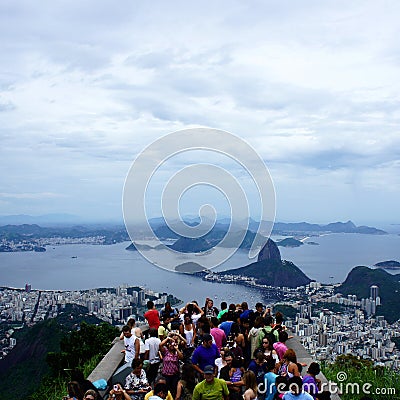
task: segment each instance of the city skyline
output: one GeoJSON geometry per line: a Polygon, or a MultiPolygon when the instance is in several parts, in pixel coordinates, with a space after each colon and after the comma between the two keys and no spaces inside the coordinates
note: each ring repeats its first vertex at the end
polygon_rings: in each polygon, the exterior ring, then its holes
{"type": "MultiPolygon", "coordinates": [[[[180,2],[118,3],[89,1],[82,4],[56,3],[3,2],[0,6],[1,31],[0,104],[1,170],[0,215],[65,213],[89,220],[122,220],[122,190],[131,164],[142,150],[161,137],[177,130],[195,127],[209,127],[227,131],[243,139],[256,150],[269,169],[275,187],[277,221],[325,223],[352,220],[357,225],[398,223],[398,197],[400,193],[399,68],[398,20],[400,4],[394,1],[379,4],[373,1],[348,3],[288,2],[258,2],[246,5],[237,1],[206,5],[180,2]]],[[[214,201],[220,214],[227,215],[228,203],[209,188],[197,188],[182,204],[182,215],[196,215],[201,204],[214,201]]],[[[181,168],[197,160],[219,163],[204,153],[183,156],[166,164],[154,181],[159,193],[164,183],[181,168]]],[[[157,192],[148,201],[149,217],[159,216],[157,192]]],[[[228,170],[241,179],[238,166],[221,161],[228,170]]],[[[249,188],[249,204],[254,200],[249,188]]]]}

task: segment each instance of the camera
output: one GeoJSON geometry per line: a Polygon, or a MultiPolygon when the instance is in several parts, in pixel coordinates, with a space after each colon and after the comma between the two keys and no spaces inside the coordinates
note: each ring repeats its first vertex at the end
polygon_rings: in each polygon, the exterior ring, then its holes
{"type": "Polygon", "coordinates": [[[119,391],[119,386],[118,385],[114,385],[113,387],[114,391],[119,391]]]}

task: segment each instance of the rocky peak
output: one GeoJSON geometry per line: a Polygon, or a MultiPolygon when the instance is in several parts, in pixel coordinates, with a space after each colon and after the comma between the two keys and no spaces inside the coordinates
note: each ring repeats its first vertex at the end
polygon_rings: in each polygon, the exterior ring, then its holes
{"type": "Polygon", "coordinates": [[[276,261],[280,263],[282,262],[280,252],[278,247],[275,242],[271,239],[268,239],[266,244],[264,246],[259,253],[258,257],[258,261],[276,261]]]}

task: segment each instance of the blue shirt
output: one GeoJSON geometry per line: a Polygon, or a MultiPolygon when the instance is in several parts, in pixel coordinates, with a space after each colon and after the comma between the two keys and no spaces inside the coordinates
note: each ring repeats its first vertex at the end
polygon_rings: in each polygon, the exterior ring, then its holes
{"type": "Polygon", "coordinates": [[[213,343],[210,348],[204,347],[206,346],[201,345],[194,350],[192,357],[192,363],[199,366],[199,368],[203,371],[205,367],[205,366],[209,365],[214,366],[215,364],[215,360],[220,357],[220,354],[218,349],[216,345],[213,343]]]}
{"type": "Polygon", "coordinates": [[[219,328],[223,330],[225,333],[225,334],[227,338],[230,333],[233,322],[234,321],[223,321],[219,326],[219,328]]]}
{"type": "Polygon", "coordinates": [[[266,395],[265,400],[273,400],[275,395],[277,391],[275,384],[277,375],[275,373],[271,372],[267,372],[264,376],[265,390],[266,390],[265,395],[266,395]]]}

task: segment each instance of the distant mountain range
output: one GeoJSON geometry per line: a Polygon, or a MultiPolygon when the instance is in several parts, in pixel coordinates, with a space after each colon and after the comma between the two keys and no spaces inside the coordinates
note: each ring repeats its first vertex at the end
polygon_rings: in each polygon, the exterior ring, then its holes
{"type": "MultiPolygon", "coordinates": [[[[387,234],[386,231],[374,227],[364,226],[357,226],[351,221],[345,222],[335,222],[324,225],[308,223],[308,222],[291,223],[275,222],[273,225],[272,233],[289,236],[293,233],[299,234],[304,233],[349,233],[372,234],[387,234]]],[[[247,225],[245,221],[232,222],[231,231],[239,231],[246,229],[252,232],[257,232],[260,227],[260,232],[268,231],[267,228],[271,228],[272,223],[267,221],[258,222],[250,218],[247,225]]],[[[157,236],[161,239],[169,239],[178,238],[178,235],[170,229],[163,218],[158,218],[154,219],[150,219],[149,223],[157,236]]],[[[214,239],[218,239],[219,237],[223,237],[229,228],[230,220],[223,219],[217,221],[208,235],[214,239]]],[[[200,223],[199,219],[194,218],[189,220],[183,219],[190,226],[195,226],[200,223]]],[[[173,227],[175,222],[168,223],[173,227]]]]}
{"type": "MultiPolygon", "coordinates": [[[[290,236],[290,232],[302,233],[319,232],[346,233],[385,234],[385,231],[373,227],[365,226],[356,226],[352,221],[342,222],[335,222],[323,225],[305,222],[297,222],[291,223],[264,221],[257,221],[252,218],[232,221],[230,218],[224,217],[217,220],[214,227],[215,231],[214,235],[221,235],[217,231],[226,232],[231,224],[231,230],[236,231],[240,231],[244,229],[254,232],[269,232],[273,226],[273,232],[278,234],[285,233],[289,233],[285,236],[290,236]]],[[[71,214],[54,213],[37,216],[25,215],[24,214],[0,216],[0,225],[12,225],[35,224],[44,227],[71,227],[75,225],[88,226],[99,226],[106,227],[119,226],[123,225],[123,221],[111,220],[102,220],[96,221],[87,219],[71,214]]],[[[168,226],[163,216],[149,219],[148,223],[160,238],[177,238],[177,236],[168,226]]],[[[184,217],[184,222],[190,226],[197,226],[200,222],[200,218],[196,217],[184,217]]],[[[173,227],[179,222],[169,221],[169,225],[173,227]]],[[[137,223],[138,232],[144,223],[137,223]]]]}

